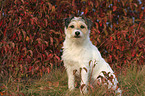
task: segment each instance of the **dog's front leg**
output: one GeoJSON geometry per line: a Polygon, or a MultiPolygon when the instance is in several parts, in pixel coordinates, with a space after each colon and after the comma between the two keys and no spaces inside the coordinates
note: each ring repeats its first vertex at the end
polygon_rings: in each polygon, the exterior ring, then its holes
{"type": "Polygon", "coordinates": [[[71,69],[67,69],[68,81],[68,87],[71,92],[75,87],[74,86],[75,77],[72,70],[71,69]]]}
{"type": "Polygon", "coordinates": [[[89,69],[87,67],[83,67],[80,69],[81,79],[81,85],[80,90],[83,94],[87,93],[87,87],[88,83],[89,69]]]}

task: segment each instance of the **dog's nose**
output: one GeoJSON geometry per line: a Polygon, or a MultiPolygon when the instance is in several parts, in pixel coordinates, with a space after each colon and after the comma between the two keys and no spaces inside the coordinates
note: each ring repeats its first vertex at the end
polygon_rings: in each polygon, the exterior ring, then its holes
{"type": "Polygon", "coordinates": [[[77,30],[75,33],[76,36],[79,36],[80,34],[79,30],[78,32],[77,30]]]}

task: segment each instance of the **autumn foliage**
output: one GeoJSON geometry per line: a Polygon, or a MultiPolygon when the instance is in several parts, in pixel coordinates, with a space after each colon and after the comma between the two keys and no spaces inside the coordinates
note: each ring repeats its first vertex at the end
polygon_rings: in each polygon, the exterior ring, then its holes
{"type": "Polygon", "coordinates": [[[110,65],[121,69],[123,65],[129,66],[134,62],[139,65],[144,65],[145,55],[145,8],[143,4],[145,4],[144,0],[13,0],[15,1],[7,0],[2,0],[0,3],[0,62],[0,66],[1,80],[3,76],[23,77],[32,76],[42,76],[42,74],[46,72],[49,73],[53,67],[61,67],[63,64],[61,60],[61,51],[62,43],[65,37],[64,32],[63,19],[71,15],[78,16],[84,15],[85,16],[93,21],[93,25],[91,30],[91,41],[98,47],[102,54],[103,58],[105,58],[110,65]]]}

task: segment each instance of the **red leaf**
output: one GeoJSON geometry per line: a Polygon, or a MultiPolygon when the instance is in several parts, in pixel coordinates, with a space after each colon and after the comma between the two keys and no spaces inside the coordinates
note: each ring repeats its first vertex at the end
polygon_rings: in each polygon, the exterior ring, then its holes
{"type": "Polygon", "coordinates": [[[12,39],[15,39],[16,35],[16,33],[14,33],[12,39]]]}
{"type": "Polygon", "coordinates": [[[37,24],[38,18],[36,17],[31,18],[34,20],[37,25],[38,23],[37,24]]]}
{"type": "Polygon", "coordinates": [[[47,27],[48,23],[47,19],[44,19],[44,20],[47,27]]]}
{"type": "Polygon", "coordinates": [[[133,58],[135,55],[135,51],[134,49],[131,55],[132,55],[133,58]]]}
{"type": "Polygon", "coordinates": [[[37,38],[36,41],[39,43],[37,44],[41,44],[42,39],[41,38],[37,38]]]}
{"type": "Polygon", "coordinates": [[[38,66],[35,68],[37,72],[39,70],[39,66],[38,66]]]}
{"type": "Polygon", "coordinates": [[[33,67],[31,65],[29,68],[29,71],[31,71],[33,67]]]}
{"type": "Polygon", "coordinates": [[[7,27],[6,29],[5,27],[5,29],[3,33],[5,37],[6,35],[7,27]]]}
{"type": "Polygon", "coordinates": [[[4,49],[7,54],[8,50],[7,46],[4,47],[4,48],[4,49]]]}
{"type": "Polygon", "coordinates": [[[51,36],[50,39],[51,44],[49,45],[53,45],[53,38],[51,36]]]}
{"type": "Polygon", "coordinates": [[[29,53],[30,51],[30,55],[32,58],[33,54],[32,50],[28,50],[29,53]]]}
{"type": "Polygon", "coordinates": [[[88,12],[88,8],[86,8],[84,14],[87,14],[88,12]]]}
{"type": "Polygon", "coordinates": [[[47,56],[44,54],[41,55],[45,58],[47,56]]]}
{"type": "Polygon", "coordinates": [[[109,57],[112,63],[112,55],[109,55],[109,57]]]}
{"type": "MultiPolygon", "coordinates": [[[[26,37],[26,33],[22,28],[22,32],[25,40],[26,37]]],[[[28,40],[28,35],[27,38],[28,40]]],[[[26,41],[28,41],[27,39],[26,41]]]]}
{"type": "Polygon", "coordinates": [[[54,55],[50,54],[46,57],[49,59],[53,57],[53,56],[54,55]]]}
{"type": "Polygon", "coordinates": [[[20,25],[22,21],[22,19],[23,18],[19,17],[19,21],[18,25],[20,25]]]}
{"type": "Polygon", "coordinates": [[[13,49],[15,47],[15,43],[11,41],[9,43],[13,49]]]}
{"type": "Polygon", "coordinates": [[[59,60],[60,60],[60,56],[59,58],[56,54],[55,57],[59,60]]]}
{"type": "Polygon", "coordinates": [[[62,29],[60,29],[60,32],[63,33],[62,29]]]}
{"type": "Polygon", "coordinates": [[[50,72],[50,68],[48,66],[47,71],[49,74],[50,72]]]}
{"type": "Polygon", "coordinates": [[[124,64],[126,64],[126,60],[124,60],[124,64]]]}
{"type": "Polygon", "coordinates": [[[124,44],[121,49],[121,51],[124,51],[125,47],[124,44]]]}
{"type": "Polygon", "coordinates": [[[113,37],[111,35],[110,40],[113,41],[113,37]]]}
{"type": "Polygon", "coordinates": [[[73,9],[76,9],[75,0],[72,0],[72,3],[73,9]]]}
{"type": "Polygon", "coordinates": [[[41,4],[45,3],[41,0],[41,4]]]}
{"type": "Polygon", "coordinates": [[[118,50],[120,46],[118,45],[116,45],[116,47],[118,50]]]}
{"type": "Polygon", "coordinates": [[[113,51],[113,44],[111,47],[111,51],[113,51]]]}
{"type": "Polygon", "coordinates": [[[45,54],[48,58],[48,54],[49,54],[45,49],[45,54]]]}
{"type": "Polygon", "coordinates": [[[21,0],[23,4],[25,3],[24,0],[21,0]]]}
{"type": "Polygon", "coordinates": [[[0,22],[0,27],[1,27],[3,20],[0,22]]]}
{"type": "Polygon", "coordinates": [[[51,67],[51,69],[53,69],[53,65],[54,64],[50,63],[51,67]]]}
{"type": "Polygon", "coordinates": [[[45,45],[48,46],[48,42],[46,41],[44,41],[45,45]]]}
{"type": "Polygon", "coordinates": [[[117,68],[121,69],[120,65],[119,67],[118,65],[117,68]]]}
{"type": "Polygon", "coordinates": [[[100,26],[102,26],[102,22],[101,21],[99,22],[100,26]]]}
{"type": "Polygon", "coordinates": [[[20,70],[23,71],[23,66],[24,65],[20,64],[20,70]]]}
{"type": "Polygon", "coordinates": [[[32,19],[30,19],[31,23],[31,25],[34,25],[34,20],[32,19]]]}
{"type": "Polygon", "coordinates": [[[140,19],[142,19],[143,15],[143,10],[140,14],[140,19]]]}
{"type": "Polygon", "coordinates": [[[45,68],[46,67],[42,66],[42,71],[45,72],[45,68]]]}
{"type": "Polygon", "coordinates": [[[113,11],[116,11],[117,7],[115,6],[113,6],[113,11]]]}

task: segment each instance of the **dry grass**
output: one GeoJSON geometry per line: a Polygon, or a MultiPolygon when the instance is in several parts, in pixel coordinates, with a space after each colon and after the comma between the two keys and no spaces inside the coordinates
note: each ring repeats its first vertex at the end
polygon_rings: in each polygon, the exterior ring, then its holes
{"type": "Polygon", "coordinates": [[[120,80],[121,86],[123,90],[123,96],[145,96],[145,66],[139,66],[141,67],[133,66],[129,68],[126,68],[126,72],[125,70],[124,73],[120,76],[120,80]]]}
{"type": "MultiPolygon", "coordinates": [[[[0,95],[7,95],[18,96],[16,95],[25,96],[80,96],[80,94],[78,86],[76,84],[77,88],[72,92],[69,92],[67,86],[67,76],[65,70],[60,69],[56,69],[52,71],[51,70],[50,74],[46,74],[41,78],[37,78],[33,79],[29,78],[26,80],[17,80],[11,77],[10,76],[7,80],[3,80],[0,84],[0,95]]],[[[123,96],[145,96],[145,66],[141,67],[134,66],[127,68],[127,67],[122,69],[121,74],[122,75],[118,76],[120,84],[120,86],[123,91],[123,96]]],[[[114,96],[114,92],[111,90],[106,89],[106,87],[104,86],[99,86],[99,85],[94,88],[95,87],[89,87],[89,93],[86,95],[91,96],[114,96]]]]}

